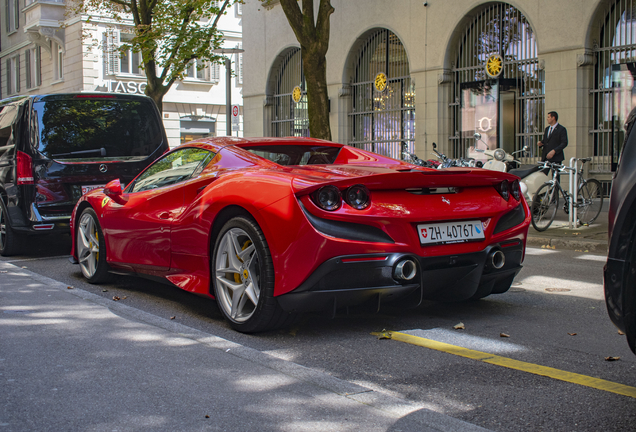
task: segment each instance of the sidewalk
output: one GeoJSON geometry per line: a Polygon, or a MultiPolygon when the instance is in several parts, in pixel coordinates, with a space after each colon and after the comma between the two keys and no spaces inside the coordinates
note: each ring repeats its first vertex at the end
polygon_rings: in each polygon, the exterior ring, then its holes
{"type": "Polygon", "coordinates": [[[607,254],[608,242],[608,213],[604,210],[593,224],[589,226],[584,226],[574,229],[569,228],[567,216],[561,209],[557,215],[557,218],[545,232],[537,232],[531,224],[528,234],[527,246],[536,247],[548,247],[558,249],[571,249],[586,252],[591,252],[603,254],[607,254]]]}
{"type": "Polygon", "coordinates": [[[408,402],[266,354],[79,289],[69,289],[66,285],[7,263],[0,264],[0,431],[193,431],[216,430],[241,431],[247,430],[270,431],[447,431],[451,430],[480,431],[484,429],[408,402]]]}

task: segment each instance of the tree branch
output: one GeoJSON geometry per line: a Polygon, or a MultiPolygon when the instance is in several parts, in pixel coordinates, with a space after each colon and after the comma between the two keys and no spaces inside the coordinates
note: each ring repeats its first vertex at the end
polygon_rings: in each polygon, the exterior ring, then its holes
{"type": "Polygon", "coordinates": [[[297,0],[280,0],[280,3],[291,27],[295,34],[297,39],[301,45],[306,44],[306,39],[303,32],[304,24],[304,18],[299,6],[297,0]]]}

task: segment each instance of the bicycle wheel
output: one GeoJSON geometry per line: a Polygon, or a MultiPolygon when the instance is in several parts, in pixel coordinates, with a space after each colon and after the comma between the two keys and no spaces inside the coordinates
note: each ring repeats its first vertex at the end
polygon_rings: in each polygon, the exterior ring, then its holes
{"type": "Polygon", "coordinates": [[[594,179],[584,180],[579,188],[577,200],[578,201],[577,212],[578,220],[585,225],[589,225],[597,219],[602,209],[603,201],[603,196],[600,182],[594,179]]]}
{"type": "Polygon", "coordinates": [[[545,231],[551,224],[556,214],[558,207],[558,192],[556,187],[552,183],[547,183],[542,185],[534,196],[531,204],[532,224],[536,231],[545,231]]]}

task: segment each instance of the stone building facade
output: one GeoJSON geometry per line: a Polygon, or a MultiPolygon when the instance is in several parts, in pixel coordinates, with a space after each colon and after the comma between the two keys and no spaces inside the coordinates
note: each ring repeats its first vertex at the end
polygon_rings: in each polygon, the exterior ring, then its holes
{"type": "MultiPolygon", "coordinates": [[[[1,0],[0,38],[0,99],[23,94],[40,94],[70,92],[114,92],[143,94],[146,83],[145,75],[139,67],[139,55],[130,51],[124,56],[114,55],[111,47],[124,42],[129,35],[130,26],[116,24],[106,17],[96,17],[89,22],[83,17],[68,17],[64,0],[1,0]]],[[[175,83],[163,99],[163,118],[170,145],[175,146],[184,141],[203,136],[226,135],[226,71],[224,65],[206,64],[202,71],[193,66],[189,69],[188,77],[175,83]]],[[[233,6],[219,22],[219,28],[225,36],[224,48],[236,48],[242,45],[242,4],[233,6]]],[[[231,103],[242,106],[242,54],[231,54],[232,68],[231,103]]],[[[233,135],[242,135],[242,120],[237,131],[232,131],[233,135]]]]}
{"type": "MultiPolygon", "coordinates": [[[[402,0],[389,2],[382,0],[332,0],[335,11],[331,18],[331,35],[327,61],[327,76],[333,140],[363,147],[399,158],[405,148],[425,159],[432,157],[432,144],[436,143],[446,154],[459,157],[474,143],[473,134],[479,132],[488,145],[514,151],[526,146],[530,149],[529,162],[540,156],[537,144],[547,124],[546,113],[556,111],[570,138],[565,157],[593,157],[589,172],[609,185],[623,139],[622,124],[632,105],[633,76],[636,72],[636,3],[632,0],[513,0],[506,2],[471,0],[402,0]],[[489,63],[495,66],[492,75],[485,66],[489,63]]],[[[243,11],[244,23],[250,31],[244,34],[245,62],[244,110],[246,136],[307,135],[306,96],[294,102],[291,95],[294,87],[304,88],[299,46],[279,4],[247,1],[243,11]]]]}

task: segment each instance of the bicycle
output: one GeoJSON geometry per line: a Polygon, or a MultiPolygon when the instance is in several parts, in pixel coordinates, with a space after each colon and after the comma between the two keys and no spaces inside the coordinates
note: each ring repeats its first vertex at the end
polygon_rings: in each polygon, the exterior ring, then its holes
{"type": "MultiPolygon", "coordinates": [[[[537,231],[544,231],[549,228],[555,217],[558,207],[560,193],[564,200],[564,211],[568,213],[572,196],[562,188],[557,178],[558,173],[569,171],[575,172],[576,168],[566,167],[560,164],[546,161],[540,163],[543,169],[551,169],[553,174],[552,179],[541,186],[534,196],[531,204],[532,224],[537,231]]],[[[603,199],[601,183],[594,179],[584,179],[582,175],[583,171],[583,165],[592,158],[579,159],[583,164],[580,170],[578,170],[577,201],[572,207],[576,207],[578,220],[582,225],[589,225],[597,219],[602,209],[603,199]]]]}

